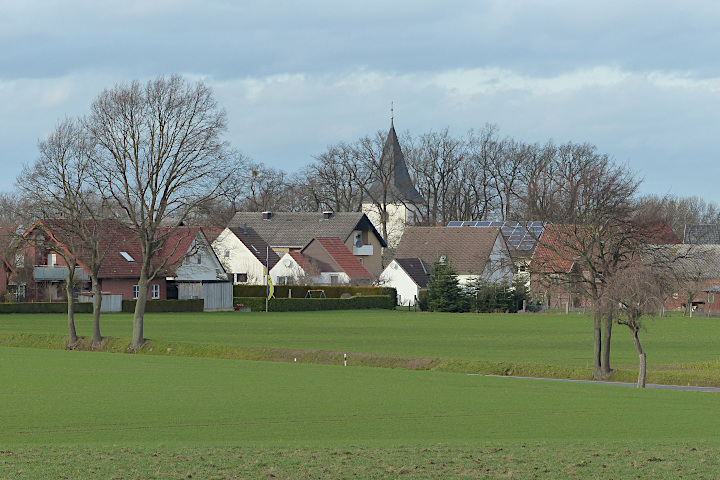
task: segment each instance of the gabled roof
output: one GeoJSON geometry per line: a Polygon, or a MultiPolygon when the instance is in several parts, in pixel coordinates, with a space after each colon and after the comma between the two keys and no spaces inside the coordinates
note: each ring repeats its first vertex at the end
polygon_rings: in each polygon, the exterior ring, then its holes
{"type": "Polygon", "coordinates": [[[316,237],[305,246],[301,252],[319,271],[341,271],[347,274],[351,280],[368,280],[373,277],[369,272],[352,253],[340,238],[334,237],[316,237]],[[319,245],[328,257],[322,258],[308,255],[313,245],[319,245]],[[325,262],[329,258],[330,262],[325,262]],[[324,270],[329,267],[330,270],[324,270]]]}
{"type": "Polygon", "coordinates": [[[720,244],[720,225],[710,224],[701,224],[697,225],[686,225],[685,227],[683,244],[720,244]]]}
{"type": "Polygon", "coordinates": [[[516,252],[531,252],[535,247],[542,234],[546,222],[536,221],[519,222],[513,221],[449,221],[447,227],[500,227],[507,244],[508,248],[512,254],[516,252]]]}
{"type": "Polygon", "coordinates": [[[537,245],[530,264],[530,270],[549,273],[569,273],[573,267],[577,246],[569,242],[573,242],[575,238],[571,233],[569,226],[563,225],[549,224],[545,226],[540,242],[537,245]]]}
{"type": "Polygon", "coordinates": [[[432,265],[426,265],[421,259],[416,257],[417,258],[395,258],[394,260],[413,280],[421,289],[426,289],[430,278],[430,269],[432,265]]]}
{"type": "Polygon", "coordinates": [[[240,228],[232,227],[228,228],[245,246],[263,266],[267,263],[268,269],[272,269],[280,260],[279,256],[259,234],[251,227],[245,226],[240,228]]]}
{"type": "Polygon", "coordinates": [[[666,222],[655,222],[651,224],[641,224],[623,223],[607,229],[597,229],[588,226],[580,225],[547,224],[531,260],[530,269],[537,272],[554,273],[569,273],[581,255],[585,256],[592,255],[594,243],[586,241],[591,239],[593,235],[600,235],[603,242],[613,244],[614,232],[617,228],[617,240],[626,246],[621,249],[627,251],[634,245],[655,245],[680,244],[679,238],[672,230],[666,222]]]}
{"type": "Polygon", "coordinates": [[[649,257],[655,261],[664,261],[671,267],[673,271],[683,277],[696,280],[707,280],[711,279],[716,280],[720,279],[720,245],[710,244],[683,244],[681,245],[658,245],[647,251],[645,260],[649,257]]]}
{"type": "MultiPolygon", "coordinates": [[[[105,219],[94,223],[95,231],[100,240],[100,250],[104,255],[99,273],[99,278],[139,278],[142,264],[142,252],[139,241],[132,229],[118,221],[109,219],[105,219]]],[[[166,239],[162,249],[156,255],[158,265],[165,260],[166,268],[164,274],[173,276],[176,268],[180,266],[185,256],[191,251],[193,244],[197,238],[205,238],[200,227],[177,227],[159,229],[158,236],[166,239]]],[[[73,235],[64,219],[54,219],[41,222],[27,231],[25,235],[31,235],[35,228],[41,228],[51,236],[51,241],[60,249],[68,250],[68,246],[73,240],[73,235]]],[[[90,252],[76,239],[77,259],[79,265],[89,274],[90,252]]]]}
{"type": "Polygon", "coordinates": [[[229,228],[241,228],[245,226],[254,229],[272,248],[290,248],[301,249],[315,237],[338,237],[345,243],[355,230],[366,230],[371,232],[376,236],[383,247],[388,245],[365,214],[361,212],[340,212],[334,213],[312,212],[237,212],[229,224],[229,228]]]}
{"type": "Polygon", "coordinates": [[[303,270],[306,275],[315,275],[320,273],[312,264],[308,258],[298,251],[295,251],[287,253],[303,270]]]}
{"type": "Polygon", "coordinates": [[[448,260],[459,274],[480,274],[484,272],[495,242],[499,235],[502,240],[500,228],[495,227],[458,228],[409,226],[405,230],[398,246],[396,254],[397,258],[407,258],[416,257],[422,259],[426,268],[430,267],[443,256],[448,260]]]}
{"type": "MultiPolygon", "coordinates": [[[[426,204],[425,200],[415,187],[408,171],[407,167],[392,120],[391,121],[391,126],[383,148],[381,165],[393,165],[390,181],[391,202],[407,202],[419,205],[426,204]]],[[[381,197],[383,190],[383,181],[377,180],[369,187],[370,196],[377,199],[381,197]]]]}

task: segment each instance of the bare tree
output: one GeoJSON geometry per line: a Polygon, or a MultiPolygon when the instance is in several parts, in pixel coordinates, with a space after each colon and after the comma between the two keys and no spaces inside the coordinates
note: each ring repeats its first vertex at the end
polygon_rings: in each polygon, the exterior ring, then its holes
{"type": "Polygon", "coordinates": [[[632,218],[631,200],[639,185],[632,172],[616,166],[605,157],[601,157],[601,161],[592,168],[577,168],[583,174],[565,189],[565,199],[562,211],[576,223],[547,226],[541,238],[540,254],[536,253],[531,265],[534,275],[546,281],[564,284],[566,288],[579,291],[592,302],[594,309],[594,326],[593,377],[597,379],[608,378],[612,372],[610,365],[610,345],[613,324],[611,315],[605,315],[600,307],[608,284],[616,274],[631,263],[638,254],[638,246],[647,243],[656,243],[652,237],[656,232],[650,219],[632,218]],[[572,266],[575,273],[568,271],[568,265],[572,266]]]}
{"type": "Polygon", "coordinates": [[[639,367],[637,388],[645,388],[647,367],[646,354],[642,348],[639,337],[639,331],[644,328],[643,317],[657,314],[662,311],[665,297],[674,289],[675,279],[670,266],[673,260],[668,258],[660,262],[649,261],[645,263],[637,262],[617,273],[608,285],[603,300],[603,308],[610,314],[614,314],[618,324],[624,325],[629,328],[639,360],[639,367]]]}
{"type": "Polygon", "coordinates": [[[217,106],[210,88],[202,82],[191,83],[178,76],[160,77],[143,85],[136,81],[103,91],[92,104],[91,113],[83,123],[95,145],[94,156],[98,166],[98,176],[103,189],[122,210],[121,220],[127,223],[138,239],[142,255],[138,296],[134,316],[131,348],[138,349],[144,342],[143,330],[145,309],[150,281],[167,269],[169,258],[159,261],[155,258],[175,232],[175,228],[162,228],[169,222],[175,225],[181,225],[201,203],[216,196],[227,175],[228,164],[227,145],[220,137],[226,128],[226,113],[217,106]]]}

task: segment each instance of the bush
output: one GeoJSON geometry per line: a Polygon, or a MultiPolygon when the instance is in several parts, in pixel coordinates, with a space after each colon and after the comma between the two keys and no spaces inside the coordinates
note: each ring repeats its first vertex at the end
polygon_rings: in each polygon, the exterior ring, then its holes
{"type": "MultiPolygon", "coordinates": [[[[346,299],[338,298],[311,299],[299,298],[274,298],[269,301],[268,306],[268,311],[277,312],[334,310],[355,309],[395,309],[396,303],[396,297],[387,295],[375,295],[373,296],[357,296],[346,299]]],[[[265,299],[254,297],[234,297],[233,302],[236,305],[240,304],[251,309],[251,311],[265,311],[265,299]]]]}
{"type": "Polygon", "coordinates": [[[453,267],[448,263],[443,263],[435,262],[432,268],[426,294],[419,299],[419,305],[422,310],[426,311],[451,312],[466,312],[470,310],[469,300],[464,291],[460,288],[457,274],[453,267]]]}
{"type": "Polygon", "coordinates": [[[490,283],[479,279],[467,285],[467,293],[470,299],[472,310],[482,313],[504,312],[513,313],[517,313],[522,307],[524,301],[527,300],[528,296],[524,283],[517,282],[513,286],[506,283],[490,283]]]}
{"type": "MultiPolygon", "coordinates": [[[[274,294],[275,298],[288,298],[289,294],[289,290],[292,290],[292,298],[304,298],[309,290],[323,290],[327,298],[341,298],[343,294],[348,294],[352,296],[370,296],[387,295],[396,297],[396,290],[391,287],[347,286],[349,285],[325,286],[297,285],[279,285],[274,287],[274,294]]],[[[233,285],[233,297],[260,297],[264,298],[266,295],[266,287],[263,285],[233,285]]]]}
{"type": "MultiPolygon", "coordinates": [[[[204,299],[189,299],[187,300],[147,300],[145,312],[148,313],[171,312],[204,312],[204,299]]],[[[137,300],[122,300],[122,312],[129,313],[133,313],[135,310],[137,300]]]]}
{"type": "MultiPolygon", "coordinates": [[[[21,303],[0,303],[0,313],[67,313],[68,307],[67,302],[26,302],[21,303]]],[[[75,313],[92,313],[92,303],[80,302],[74,302],[74,309],[75,313]]]]}

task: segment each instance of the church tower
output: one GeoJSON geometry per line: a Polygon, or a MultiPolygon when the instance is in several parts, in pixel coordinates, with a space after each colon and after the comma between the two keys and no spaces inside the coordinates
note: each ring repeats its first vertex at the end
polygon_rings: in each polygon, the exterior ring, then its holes
{"type": "Polygon", "coordinates": [[[396,247],[407,225],[413,225],[419,217],[420,208],[427,203],[415,187],[409,173],[406,162],[395,131],[393,118],[391,115],[391,125],[384,145],[380,164],[376,170],[374,180],[368,190],[363,203],[363,211],[373,223],[385,239],[391,249],[396,247]]]}

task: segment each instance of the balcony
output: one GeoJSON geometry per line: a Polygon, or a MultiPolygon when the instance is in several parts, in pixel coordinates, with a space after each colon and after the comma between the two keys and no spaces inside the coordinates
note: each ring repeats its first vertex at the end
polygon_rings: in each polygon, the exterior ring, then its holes
{"type": "Polygon", "coordinates": [[[369,256],[373,255],[374,251],[374,249],[373,245],[364,245],[359,247],[357,246],[353,246],[353,255],[360,256],[369,256]]]}
{"type": "MultiPolygon", "coordinates": [[[[62,281],[66,279],[68,274],[68,267],[54,265],[56,266],[34,266],[34,281],[62,281]]],[[[89,276],[81,267],[75,267],[75,280],[86,281],[90,280],[89,276]]]]}

